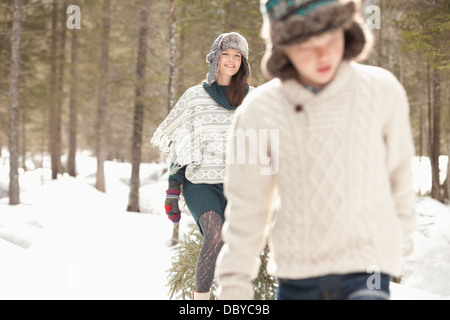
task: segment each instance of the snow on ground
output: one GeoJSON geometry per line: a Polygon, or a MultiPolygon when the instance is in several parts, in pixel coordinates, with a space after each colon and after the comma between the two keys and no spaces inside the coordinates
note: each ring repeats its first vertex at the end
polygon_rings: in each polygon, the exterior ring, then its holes
{"type": "Polygon", "coordinates": [[[418,288],[450,297],[450,278],[449,274],[450,260],[450,207],[430,198],[422,198],[417,202],[418,225],[414,235],[415,249],[412,256],[405,262],[402,279],[402,283],[409,286],[418,288]]]}
{"type": "MultiPolygon", "coordinates": [[[[0,200],[0,255],[2,259],[0,266],[0,299],[167,299],[166,272],[170,265],[171,249],[167,246],[172,230],[172,225],[163,214],[135,213],[126,211],[129,189],[126,184],[131,168],[128,164],[109,162],[106,167],[107,177],[107,194],[99,192],[90,184],[96,179],[86,167],[79,171],[85,175],[76,179],[68,176],[64,176],[55,181],[50,181],[50,171],[40,170],[29,172],[21,177],[21,206],[8,206],[6,198],[0,200]],[[5,235],[6,230],[15,231],[5,235]],[[17,235],[13,239],[11,233],[17,235]]],[[[154,199],[147,200],[144,193],[143,197],[149,211],[161,205],[159,193],[154,199]]],[[[155,165],[144,165],[143,174],[151,178],[148,172],[159,168],[155,165]]],[[[155,183],[142,188],[151,188],[160,184],[155,183]]]]}
{"type": "MultiPolygon", "coordinates": [[[[141,164],[141,191],[140,195],[141,213],[126,212],[129,192],[128,182],[131,171],[130,163],[106,162],[106,193],[101,193],[94,188],[96,163],[94,158],[82,156],[77,159],[79,177],[60,176],[57,180],[51,180],[49,169],[37,169],[20,174],[21,204],[17,206],[8,206],[7,191],[9,170],[4,159],[0,160],[0,299],[136,299],[167,300],[168,296],[167,278],[173,252],[168,245],[172,232],[172,224],[165,216],[162,206],[166,184],[166,177],[162,175],[164,164],[141,164]]],[[[419,224],[414,238],[416,246],[414,254],[406,261],[401,284],[391,283],[392,300],[407,299],[450,299],[450,207],[429,198],[420,198],[417,204],[419,224]]],[[[189,215],[183,213],[180,229],[181,235],[193,221],[189,215]]]]}

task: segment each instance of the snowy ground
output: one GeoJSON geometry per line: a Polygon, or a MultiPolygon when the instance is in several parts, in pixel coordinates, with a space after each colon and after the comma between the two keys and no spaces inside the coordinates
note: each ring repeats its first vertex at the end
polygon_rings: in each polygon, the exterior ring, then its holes
{"type": "MultiPolygon", "coordinates": [[[[48,169],[36,169],[20,175],[21,205],[8,206],[7,191],[9,170],[5,158],[0,158],[0,299],[141,299],[168,300],[167,270],[170,266],[173,253],[168,244],[172,231],[172,225],[163,212],[162,206],[166,184],[165,179],[161,178],[162,164],[143,164],[141,168],[141,213],[126,212],[129,190],[128,184],[131,168],[128,163],[106,162],[107,193],[100,193],[94,187],[96,162],[92,157],[80,156],[78,160],[79,176],[75,178],[64,176],[52,181],[48,169]]],[[[416,251],[405,264],[401,284],[391,283],[392,299],[450,299],[450,207],[426,197],[418,199],[417,208],[419,224],[415,236],[416,251]]],[[[181,234],[185,231],[192,218],[184,213],[181,223],[181,234]]],[[[416,177],[422,179],[423,173],[415,170],[416,177]]]]}

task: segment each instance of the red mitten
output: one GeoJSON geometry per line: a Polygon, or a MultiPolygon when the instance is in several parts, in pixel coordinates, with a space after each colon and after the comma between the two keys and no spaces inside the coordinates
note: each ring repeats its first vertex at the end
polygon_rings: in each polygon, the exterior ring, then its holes
{"type": "Polygon", "coordinates": [[[165,206],[165,210],[168,217],[173,223],[177,223],[180,221],[181,217],[181,213],[179,209],[178,202],[180,198],[181,191],[180,190],[180,184],[177,182],[172,181],[170,182],[169,183],[169,187],[166,191],[165,206]]]}

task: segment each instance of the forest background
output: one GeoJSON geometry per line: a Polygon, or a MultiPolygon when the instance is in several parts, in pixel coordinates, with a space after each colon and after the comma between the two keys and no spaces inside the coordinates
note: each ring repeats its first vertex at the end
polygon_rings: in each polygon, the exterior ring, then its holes
{"type": "MultiPolygon", "coordinates": [[[[265,44],[259,35],[262,23],[258,0],[235,1],[225,0],[0,0],[0,156],[10,158],[10,179],[9,194],[0,194],[0,198],[8,195],[10,205],[20,204],[19,171],[42,167],[44,156],[50,155],[53,180],[65,172],[74,177],[77,173],[76,152],[89,151],[97,158],[96,189],[105,191],[104,161],[111,160],[132,163],[128,210],[139,212],[139,169],[141,163],[162,161],[160,153],[148,143],[153,132],[187,88],[205,80],[208,66],[205,59],[213,42],[220,33],[235,31],[241,33],[248,40],[250,52],[249,60],[252,70],[251,84],[256,87],[267,81],[261,73],[260,62],[265,50],[265,44]]],[[[448,202],[450,186],[450,170],[439,168],[439,159],[450,154],[450,95],[449,91],[450,59],[450,2],[446,0],[365,0],[362,7],[363,16],[374,34],[375,46],[372,55],[364,63],[383,67],[393,72],[406,88],[410,102],[412,123],[417,155],[430,157],[432,171],[432,186],[430,196],[442,202],[448,202]]]]}

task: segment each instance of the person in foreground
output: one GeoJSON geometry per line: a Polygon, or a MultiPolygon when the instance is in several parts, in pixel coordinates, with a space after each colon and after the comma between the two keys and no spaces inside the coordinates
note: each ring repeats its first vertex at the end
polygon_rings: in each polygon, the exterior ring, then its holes
{"type": "Polygon", "coordinates": [[[416,225],[415,196],[412,186],[411,159],[415,155],[409,116],[409,103],[404,89],[394,75],[383,69],[358,63],[370,51],[371,37],[362,21],[359,1],[261,0],[264,22],[263,33],[267,34],[267,50],[262,62],[262,69],[271,80],[256,89],[245,98],[233,121],[233,136],[229,143],[229,153],[236,157],[227,161],[224,189],[228,202],[223,230],[224,243],[216,264],[217,291],[218,300],[252,299],[254,295],[252,280],[256,277],[260,263],[259,254],[268,241],[270,250],[269,272],[278,278],[277,299],[390,299],[389,285],[391,277],[400,275],[402,262],[413,250],[412,235],[416,225]],[[237,132],[246,132],[246,146],[237,132]],[[262,133],[267,133],[270,138],[262,139],[262,133]]]}
{"type": "Polygon", "coordinates": [[[246,39],[237,32],[222,33],[215,41],[206,59],[209,65],[207,79],[202,84],[191,87],[182,95],[172,110],[153,135],[151,142],[170,158],[171,163],[165,202],[165,211],[171,221],[178,224],[181,217],[178,201],[182,194],[190,212],[197,224],[204,240],[196,265],[196,289],[192,293],[192,300],[209,300],[217,256],[223,244],[221,234],[224,218],[224,210],[227,203],[223,193],[223,185],[227,136],[231,126],[232,117],[247,93],[252,89],[247,82],[250,75],[250,66],[248,62],[249,49],[246,39]]]}

